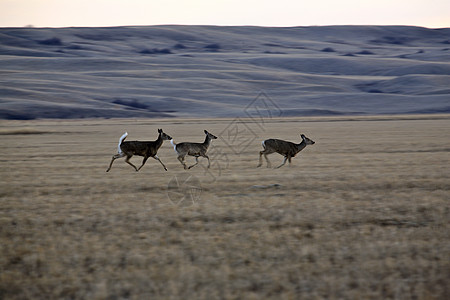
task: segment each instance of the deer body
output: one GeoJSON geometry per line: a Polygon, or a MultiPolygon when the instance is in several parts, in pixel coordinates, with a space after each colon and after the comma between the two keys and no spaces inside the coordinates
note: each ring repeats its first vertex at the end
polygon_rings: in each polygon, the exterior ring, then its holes
{"type": "Polygon", "coordinates": [[[109,172],[115,159],[123,157],[126,157],[125,162],[132,166],[138,172],[144,165],[149,157],[152,157],[160,162],[164,169],[167,171],[166,166],[162,162],[157,155],[157,152],[162,145],[164,140],[171,140],[172,138],[168,135],[163,132],[162,129],[158,129],[159,137],[154,141],[124,141],[128,134],[126,133],[120,138],[118,148],[118,153],[113,156],[109,166],[106,172],[109,172]],[[135,155],[144,157],[141,167],[138,168],[128,160],[135,155]]]}
{"type": "Polygon", "coordinates": [[[174,147],[175,152],[178,154],[177,160],[178,159],[185,169],[189,169],[193,167],[198,164],[198,157],[202,156],[203,157],[207,158],[208,162],[208,169],[210,166],[210,162],[209,158],[206,153],[212,139],[216,139],[218,138],[207,131],[205,129],[204,131],[206,135],[204,143],[199,143],[183,142],[176,145],[172,138],[171,143],[174,147]],[[195,164],[188,167],[184,162],[186,155],[194,156],[196,160],[195,164]]]}
{"type": "Polygon", "coordinates": [[[286,163],[287,159],[291,164],[291,158],[296,156],[296,154],[303,150],[307,145],[311,145],[316,143],[302,134],[302,142],[298,144],[291,142],[278,139],[268,139],[262,142],[264,150],[260,152],[258,168],[262,165],[262,157],[264,154],[268,169],[271,165],[268,159],[267,155],[275,152],[280,154],[284,156],[284,160],[282,164],[276,168],[282,167],[286,163]]]}

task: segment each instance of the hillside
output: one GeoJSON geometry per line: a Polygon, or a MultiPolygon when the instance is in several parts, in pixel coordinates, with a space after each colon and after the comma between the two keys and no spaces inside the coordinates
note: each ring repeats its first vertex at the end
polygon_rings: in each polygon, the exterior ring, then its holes
{"type": "Polygon", "coordinates": [[[0,119],[154,117],[235,117],[248,115],[248,106],[253,106],[252,113],[265,110],[281,116],[375,114],[450,113],[450,28],[440,29],[394,26],[343,26],[275,28],[253,27],[175,26],[151,26],[147,27],[73,28],[0,28],[0,119]]]}

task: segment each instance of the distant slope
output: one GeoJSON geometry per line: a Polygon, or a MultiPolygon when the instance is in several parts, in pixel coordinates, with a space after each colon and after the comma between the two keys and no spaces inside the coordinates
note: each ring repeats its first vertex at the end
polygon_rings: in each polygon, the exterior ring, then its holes
{"type": "Polygon", "coordinates": [[[290,116],[349,114],[450,113],[450,29],[431,29],[402,26],[337,26],[276,28],[252,27],[177,26],[151,26],[147,27],[73,28],[0,28],[0,119],[150,117],[230,117],[245,116],[249,111],[248,106],[255,106],[253,111],[275,110],[278,115],[290,116]]]}

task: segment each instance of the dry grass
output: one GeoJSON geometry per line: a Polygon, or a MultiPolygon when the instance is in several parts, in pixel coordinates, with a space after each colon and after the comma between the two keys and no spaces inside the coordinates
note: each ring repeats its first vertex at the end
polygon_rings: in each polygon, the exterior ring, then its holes
{"type": "MultiPolygon", "coordinates": [[[[1,121],[2,132],[15,132],[2,135],[1,157],[0,226],[0,299],[49,299],[53,298],[130,299],[262,299],[334,298],[351,299],[443,299],[449,295],[450,277],[449,207],[450,165],[449,115],[440,116],[339,119],[284,119],[266,121],[254,140],[249,130],[239,134],[251,141],[247,147],[229,148],[225,145],[228,120],[115,120],[93,121],[1,121]],[[157,161],[150,159],[138,174],[120,159],[115,162],[110,173],[104,173],[120,136],[127,129],[130,139],[155,139],[158,127],[179,141],[203,141],[203,128],[225,138],[216,140],[210,173],[201,165],[189,171],[201,181],[203,191],[196,204],[186,207],[174,206],[166,195],[168,182],[183,171],[168,141],[160,150],[159,156],[169,169],[166,173],[157,161]],[[271,137],[299,140],[299,129],[317,142],[293,158],[293,164],[279,169],[256,168],[261,139],[271,137]]],[[[276,154],[269,156],[274,166],[282,162],[282,157],[276,154]]]]}

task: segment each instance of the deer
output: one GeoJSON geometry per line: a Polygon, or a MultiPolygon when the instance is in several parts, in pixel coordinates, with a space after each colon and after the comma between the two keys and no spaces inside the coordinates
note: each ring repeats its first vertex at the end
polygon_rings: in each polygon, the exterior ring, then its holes
{"type": "Polygon", "coordinates": [[[162,129],[158,129],[159,137],[154,141],[124,141],[128,135],[127,131],[120,137],[118,147],[118,153],[112,156],[112,159],[108,168],[105,172],[109,172],[112,166],[113,162],[117,159],[122,157],[126,157],[125,162],[132,166],[137,172],[144,166],[148,158],[151,157],[160,162],[164,169],[167,171],[167,168],[157,155],[157,151],[162,145],[164,140],[170,140],[173,138],[168,135],[164,133],[162,129]],[[142,165],[138,168],[128,160],[134,155],[141,156],[145,157],[143,158],[142,165]]]}
{"type": "Polygon", "coordinates": [[[206,133],[205,142],[201,143],[184,142],[177,144],[171,139],[170,141],[173,146],[175,151],[178,155],[177,159],[178,159],[185,169],[190,169],[198,164],[198,157],[202,156],[203,157],[207,158],[208,162],[208,168],[210,168],[210,161],[208,156],[206,153],[212,139],[217,139],[217,137],[206,130],[204,130],[205,135],[206,133]],[[188,167],[185,163],[185,159],[186,155],[193,156],[195,157],[196,163],[188,167]]]}
{"type": "Polygon", "coordinates": [[[265,159],[267,163],[267,167],[270,168],[271,164],[268,159],[267,155],[275,152],[280,154],[284,156],[284,160],[282,164],[276,168],[279,168],[286,164],[287,159],[291,165],[291,158],[296,156],[296,154],[303,150],[307,145],[312,145],[316,143],[307,137],[303,134],[301,134],[302,141],[298,144],[291,142],[278,139],[268,139],[263,141],[262,144],[264,150],[260,151],[258,168],[262,165],[262,156],[264,155],[265,159]]]}

